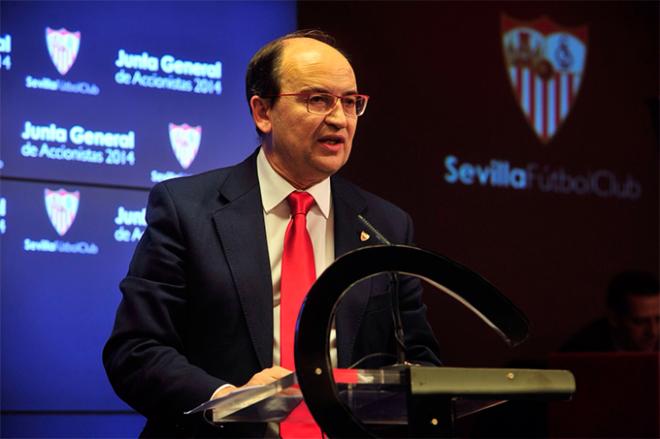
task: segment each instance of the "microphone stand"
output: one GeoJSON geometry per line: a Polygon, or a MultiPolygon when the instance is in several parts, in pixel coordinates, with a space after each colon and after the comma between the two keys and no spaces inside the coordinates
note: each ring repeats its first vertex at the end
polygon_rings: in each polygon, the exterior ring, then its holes
{"type": "MultiPolygon", "coordinates": [[[[399,287],[400,281],[398,272],[389,272],[391,287],[392,285],[391,294],[392,316],[394,327],[394,333],[396,349],[396,363],[390,368],[399,368],[407,365],[405,354],[405,338],[399,304],[399,287]]],[[[390,246],[393,244],[384,236],[365,218],[360,214],[356,215],[360,221],[376,238],[382,244],[390,246]]]]}

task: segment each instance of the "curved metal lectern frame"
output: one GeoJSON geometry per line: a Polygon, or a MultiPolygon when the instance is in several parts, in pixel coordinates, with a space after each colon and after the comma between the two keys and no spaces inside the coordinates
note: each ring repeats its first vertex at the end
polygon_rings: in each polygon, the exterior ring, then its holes
{"type": "Polygon", "coordinates": [[[369,437],[373,435],[340,400],[333,377],[329,355],[329,335],[337,304],[350,287],[361,280],[384,272],[395,272],[422,278],[462,303],[476,314],[512,347],[527,339],[528,323],[524,315],[490,283],[476,273],[445,257],[415,247],[399,245],[377,245],[358,249],[339,258],[319,277],[308,293],[299,315],[295,343],[295,358],[296,372],[305,401],[318,424],[331,437],[369,437]]]}

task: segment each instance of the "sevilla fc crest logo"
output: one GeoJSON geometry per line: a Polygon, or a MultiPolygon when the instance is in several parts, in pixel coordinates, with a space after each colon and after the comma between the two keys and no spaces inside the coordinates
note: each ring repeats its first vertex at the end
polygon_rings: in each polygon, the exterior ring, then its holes
{"type": "Polygon", "coordinates": [[[192,127],[187,124],[179,125],[171,123],[169,125],[169,134],[171,146],[176,157],[183,169],[188,169],[197,155],[201,139],[202,130],[201,126],[192,127]]]}
{"type": "Polygon", "coordinates": [[[46,209],[51,223],[59,235],[62,236],[69,230],[75,219],[79,205],[80,195],[79,191],[72,192],[68,192],[64,189],[60,189],[56,191],[46,188],[44,195],[46,209]]]}
{"type": "Polygon", "coordinates": [[[65,75],[73,65],[77,56],[79,48],[81,35],[80,32],[71,32],[63,28],[56,30],[46,27],[46,39],[49,55],[56,68],[61,75],[65,75]]]}
{"type": "Polygon", "coordinates": [[[575,100],[582,82],[587,52],[587,26],[570,29],[562,28],[546,17],[525,23],[502,15],[501,23],[503,48],[507,68],[517,101],[531,126],[543,143],[550,141],[568,115],[575,100]]]}

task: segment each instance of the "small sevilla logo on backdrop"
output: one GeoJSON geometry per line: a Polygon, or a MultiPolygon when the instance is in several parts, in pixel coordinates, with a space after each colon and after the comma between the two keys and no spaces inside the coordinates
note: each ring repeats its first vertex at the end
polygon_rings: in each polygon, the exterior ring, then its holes
{"type": "Polygon", "coordinates": [[[502,15],[501,22],[503,51],[511,83],[518,103],[529,123],[541,141],[547,143],[551,140],[567,117],[574,103],[581,85],[586,62],[587,46],[587,26],[582,26],[570,29],[559,26],[546,17],[531,21],[516,20],[502,15]]]}
{"type": "Polygon", "coordinates": [[[80,191],[71,192],[61,189],[56,191],[46,188],[44,192],[44,197],[47,214],[53,226],[58,234],[62,236],[69,230],[75,219],[79,205],[80,195],[80,191]]]}
{"type": "Polygon", "coordinates": [[[169,125],[169,136],[171,145],[175,156],[183,169],[188,169],[194,160],[199,150],[201,140],[202,128],[201,126],[192,127],[187,124],[178,125],[171,123],[169,125]]]}
{"type": "Polygon", "coordinates": [[[60,74],[65,75],[73,65],[76,59],[79,49],[81,36],[80,32],[71,32],[63,28],[56,30],[46,27],[46,41],[49,54],[53,63],[60,74]]]}

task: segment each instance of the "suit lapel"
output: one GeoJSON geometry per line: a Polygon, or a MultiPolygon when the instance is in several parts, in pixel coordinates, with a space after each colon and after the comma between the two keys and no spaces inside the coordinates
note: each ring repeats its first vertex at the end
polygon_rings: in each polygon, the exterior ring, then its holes
{"type": "Polygon", "coordinates": [[[214,213],[213,220],[220,238],[225,256],[231,271],[251,337],[252,342],[262,369],[272,366],[273,327],[273,307],[272,284],[262,205],[256,169],[256,152],[242,163],[236,166],[219,189],[220,194],[225,200],[225,205],[214,213]]]}
{"type": "MultiPolygon", "coordinates": [[[[366,211],[366,202],[353,185],[339,177],[332,177],[332,191],[334,215],[335,258],[365,245],[360,239],[360,234],[363,229],[356,215],[366,211]]],[[[339,367],[347,367],[356,359],[352,358],[353,349],[360,325],[363,316],[369,299],[371,281],[367,280],[352,288],[342,300],[337,310],[336,319],[338,363],[339,367]]]]}
{"type": "MultiPolygon", "coordinates": [[[[256,153],[235,167],[219,189],[224,205],[213,214],[213,220],[221,241],[224,253],[230,269],[261,369],[272,366],[273,315],[272,284],[262,205],[256,169],[256,153]]],[[[336,176],[331,179],[334,215],[335,252],[336,258],[359,247],[372,244],[360,242],[361,225],[356,215],[366,212],[366,202],[353,185],[336,176]]],[[[353,288],[344,298],[338,308],[336,317],[338,361],[340,367],[351,365],[353,348],[363,315],[369,299],[371,281],[367,280],[353,288]]]]}

